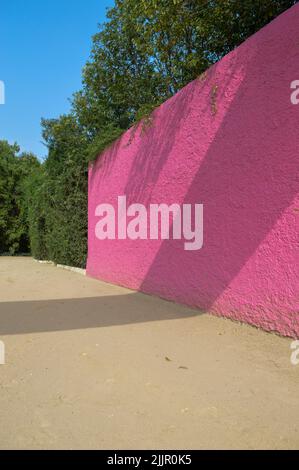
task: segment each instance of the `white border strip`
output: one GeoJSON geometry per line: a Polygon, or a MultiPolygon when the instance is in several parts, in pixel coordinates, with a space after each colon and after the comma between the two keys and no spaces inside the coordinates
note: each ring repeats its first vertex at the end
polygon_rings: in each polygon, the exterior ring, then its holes
{"type": "Polygon", "coordinates": [[[65,265],[59,264],[55,264],[54,262],[45,260],[34,260],[37,262],[41,264],[44,264],[54,266],[58,268],[66,270],[79,274],[86,276],[86,269],[79,268],[65,265]]]}
{"type": "Polygon", "coordinates": [[[81,268],[73,267],[59,264],[55,265],[59,268],[63,269],[80,274],[85,276],[86,274],[86,270],[81,268]]]}

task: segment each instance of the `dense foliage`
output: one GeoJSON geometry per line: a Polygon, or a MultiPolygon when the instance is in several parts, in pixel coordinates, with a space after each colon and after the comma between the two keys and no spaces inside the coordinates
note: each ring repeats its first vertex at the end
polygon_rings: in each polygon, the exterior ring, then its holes
{"type": "Polygon", "coordinates": [[[19,149],[17,145],[10,145],[5,141],[0,141],[0,254],[6,253],[12,255],[20,253],[26,253],[29,251],[28,220],[28,206],[26,202],[25,194],[26,190],[25,185],[26,180],[37,171],[40,165],[36,157],[27,153],[19,154],[19,149]]]}
{"type": "MultiPolygon", "coordinates": [[[[16,252],[28,243],[27,228],[28,222],[32,254],[39,258],[49,258],[60,263],[84,266],[86,261],[87,229],[87,171],[88,161],[93,159],[125,130],[135,122],[150,114],[152,109],[172,95],[243,41],[297,1],[290,0],[116,0],[115,6],[107,12],[107,21],[93,38],[93,44],[90,58],[83,71],[82,89],[73,95],[71,112],[54,120],[42,120],[43,137],[48,149],[48,156],[44,164],[37,168],[26,181],[26,209],[19,207],[12,210],[5,198],[9,192],[14,193],[15,182],[10,181],[5,190],[1,187],[1,201],[6,201],[0,213],[1,249],[16,252]]],[[[18,150],[13,148],[6,148],[7,159],[18,150]]],[[[8,178],[8,174],[1,169],[1,177],[8,178]]]]}

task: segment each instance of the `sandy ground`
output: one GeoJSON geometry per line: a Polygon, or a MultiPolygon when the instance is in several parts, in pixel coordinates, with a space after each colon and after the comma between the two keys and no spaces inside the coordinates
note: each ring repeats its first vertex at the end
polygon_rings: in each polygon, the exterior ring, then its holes
{"type": "Polygon", "coordinates": [[[248,326],[203,314],[176,304],[107,284],[51,266],[38,264],[29,258],[0,258],[0,340],[4,341],[6,349],[6,364],[0,367],[0,449],[83,449],[132,449],[299,448],[299,367],[290,364],[290,339],[268,334],[248,326]]]}

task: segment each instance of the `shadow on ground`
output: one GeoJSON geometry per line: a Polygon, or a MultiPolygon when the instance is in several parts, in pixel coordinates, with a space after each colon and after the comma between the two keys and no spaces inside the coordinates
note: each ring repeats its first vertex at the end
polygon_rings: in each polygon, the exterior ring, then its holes
{"type": "Polygon", "coordinates": [[[0,335],[12,335],[58,331],[105,327],[138,323],[185,318],[199,315],[200,312],[166,301],[137,293],[133,294],[71,299],[13,302],[5,302],[0,304],[0,335]]]}

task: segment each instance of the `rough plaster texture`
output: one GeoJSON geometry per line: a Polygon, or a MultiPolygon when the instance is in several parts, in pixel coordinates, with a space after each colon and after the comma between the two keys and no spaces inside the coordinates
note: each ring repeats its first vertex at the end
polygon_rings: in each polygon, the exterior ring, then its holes
{"type": "Polygon", "coordinates": [[[260,31],[161,106],[154,112],[152,123],[144,129],[142,125],[125,133],[113,146],[105,151],[89,169],[89,247],[87,275],[159,296],[294,337],[299,336],[299,254],[298,237],[299,215],[299,128],[299,107],[290,103],[290,83],[299,77],[299,5],[296,5],[260,31]],[[141,203],[147,206],[151,203],[204,203],[204,247],[199,251],[184,251],[184,240],[99,240],[95,238],[96,206],[101,203],[117,204],[117,196],[127,194],[128,204],[141,203]]]}

